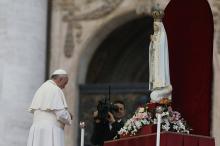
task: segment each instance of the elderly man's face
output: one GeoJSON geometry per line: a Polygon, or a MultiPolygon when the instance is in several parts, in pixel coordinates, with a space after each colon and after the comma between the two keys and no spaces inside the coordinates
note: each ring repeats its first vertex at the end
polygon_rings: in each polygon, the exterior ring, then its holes
{"type": "Polygon", "coordinates": [[[68,82],[68,77],[61,77],[59,80],[58,86],[62,89],[64,89],[66,85],[68,82]]]}
{"type": "Polygon", "coordinates": [[[125,115],[125,109],[124,105],[119,103],[115,103],[114,106],[115,104],[118,108],[118,111],[113,113],[114,117],[117,119],[122,119],[125,115]]]}

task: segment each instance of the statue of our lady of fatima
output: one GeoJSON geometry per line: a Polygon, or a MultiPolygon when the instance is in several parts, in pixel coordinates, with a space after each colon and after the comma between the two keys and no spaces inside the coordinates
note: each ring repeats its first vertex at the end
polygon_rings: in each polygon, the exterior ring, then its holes
{"type": "Polygon", "coordinates": [[[162,19],[164,15],[163,11],[159,9],[155,9],[154,11],[153,9],[152,15],[154,19],[154,24],[153,22],[154,28],[154,32],[152,36],[151,34],[151,41],[149,47],[149,90],[151,90],[152,91],[150,95],[151,99],[151,102],[159,102],[162,98],[167,98],[171,100],[171,96],[172,88],[170,81],[169,66],[169,62],[168,45],[166,32],[164,26],[162,22],[162,19]]]}

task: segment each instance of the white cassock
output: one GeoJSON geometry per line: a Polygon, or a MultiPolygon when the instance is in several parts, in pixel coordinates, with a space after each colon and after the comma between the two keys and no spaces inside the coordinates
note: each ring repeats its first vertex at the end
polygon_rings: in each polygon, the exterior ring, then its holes
{"type": "Polygon", "coordinates": [[[153,90],[150,96],[153,102],[159,102],[162,98],[167,97],[171,99],[172,86],[171,86],[170,82],[169,63],[168,45],[166,32],[164,26],[162,22],[154,22],[154,26],[156,26],[157,30],[154,32],[153,37],[150,43],[149,50],[149,67],[150,71],[149,82],[149,89],[152,90],[153,90]]]}
{"type": "Polygon", "coordinates": [[[67,110],[67,106],[66,102],[65,97],[62,90],[58,87],[54,81],[50,80],[47,80],[37,91],[34,97],[31,105],[29,109],[29,111],[33,113],[34,115],[33,119],[33,123],[30,129],[27,145],[28,146],[64,146],[64,127],[66,124],[69,125],[71,124],[71,118],[70,114],[67,110]]]}

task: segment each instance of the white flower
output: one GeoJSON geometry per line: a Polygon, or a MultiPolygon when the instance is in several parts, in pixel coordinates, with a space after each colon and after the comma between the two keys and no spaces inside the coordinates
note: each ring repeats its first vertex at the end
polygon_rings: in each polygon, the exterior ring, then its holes
{"type": "Polygon", "coordinates": [[[163,112],[161,115],[162,117],[170,115],[169,114],[169,112],[163,112]]]}
{"type": "Polygon", "coordinates": [[[143,113],[145,109],[142,107],[140,107],[138,112],[141,113],[143,113]]]}
{"type": "Polygon", "coordinates": [[[168,124],[162,125],[162,129],[166,131],[169,131],[170,127],[170,126],[169,122],[168,124]]]}
{"type": "Polygon", "coordinates": [[[140,129],[142,125],[139,121],[135,121],[135,126],[136,124],[137,129],[140,129]]]}
{"type": "Polygon", "coordinates": [[[153,124],[157,124],[157,119],[155,119],[157,118],[153,119],[153,124]]]}

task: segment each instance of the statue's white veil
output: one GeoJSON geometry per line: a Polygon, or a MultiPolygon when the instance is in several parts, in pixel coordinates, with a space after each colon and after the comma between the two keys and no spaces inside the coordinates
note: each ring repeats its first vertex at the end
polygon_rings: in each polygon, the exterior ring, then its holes
{"type": "Polygon", "coordinates": [[[153,91],[151,94],[151,99],[155,101],[156,102],[162,98],[164,97],[168,97],[171,98],[171,95],[172,87],[170,83],[169,63],[169,59],[168,46],[167,37],[165,29],[163,23],[159,21],[154,22],[154,26],[155,24],[158,28],[159,26],[159,31],[155,32],[154,31],[153,37],[155,38],[151,40],[149,48],[149,67],[150,71],[149,80],[149,89],[153,91]]]}
{"type": "Polygon", "coordinates": [[[160,55],[160,60],[159,64],[161,73],[160,76],[161,80],[165,86],[170,85],[170,81],[169,64],[168,45],[166,32],[164,26],[162,22],[158,22],[160,23],[161,32],[160,41],[161,39],[160,47],[161,57],[160,55]]]}

